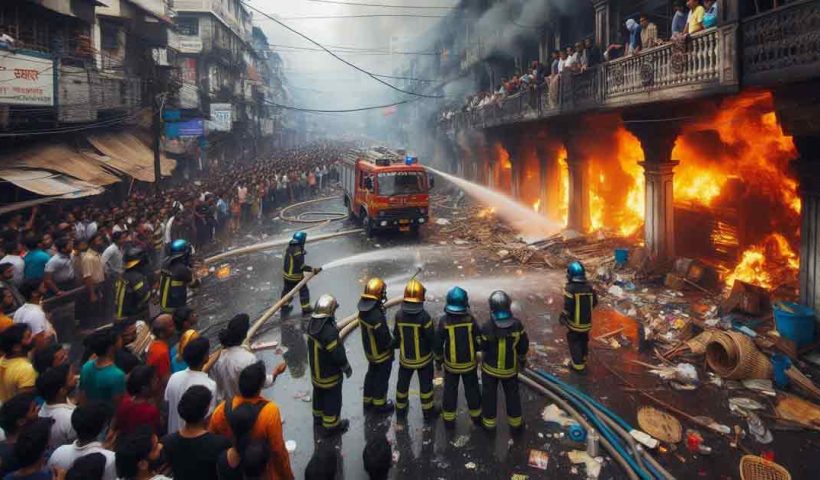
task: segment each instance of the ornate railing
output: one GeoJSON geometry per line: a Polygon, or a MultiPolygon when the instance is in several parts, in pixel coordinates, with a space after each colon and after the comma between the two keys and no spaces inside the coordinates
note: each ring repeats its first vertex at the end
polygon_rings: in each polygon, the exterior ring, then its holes
{"type": "Polygon", "coordinates": [[[786,80],[792,82],[820,75],[820,3],[816,0],[799,0],[775,9],[743,20],[742,53],[745,83],[773,83],[786,80]]]}

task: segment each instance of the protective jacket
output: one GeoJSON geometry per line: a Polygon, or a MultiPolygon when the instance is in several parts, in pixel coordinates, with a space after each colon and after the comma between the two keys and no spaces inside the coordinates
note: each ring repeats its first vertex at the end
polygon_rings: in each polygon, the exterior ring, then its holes
{"type": "Polygon", "coordinates": [[[452,373],[460,374],[474,370],[477,366],[476,353],[480,348],[480,330],[474,318],[470,313],[458,314],[445,313],[439,321],[436,333],[435,352],[436,358],[442,360],[446,370],[452,373]]]}
{"type": "Polygon", "coordinates": [[[342,381],[342,373],[348,366],[348,362],[344,348],[340,341],[338,328],[333,317],[311,318],[307,329],[308,339],[309,363],[311,368],[311,378],[314,386],[321,388],[331,388],[342,381]]]}
{"type": "Polygon", "coordinates": [[[482,371],[486,374],[499,378],[512,378],[518,373],[521,362],[524,358],[529,348],[529,340],[521,322],[513,317],[513,323],[509,327],[501,328],[491,320],[482,328],[482,348],[483,352],[482,371]]]}
{"type": "Polygon", "coordinates": [[[570,282],[566,284],[564,292],[564,308],[561,315],[561,322],[571,330],[577,332],[588,332],[592,326],[592,310],[597,304],[597,296],[593,288],[587,282],[570,282]]]}
{"type": "Polygon", "coordinates": [[[122,319],[141,314],[147,313],[151,290],[149,287],[148,281],[144,274],[137,269],[128,269],[115,281],[115,294],[116,310],[115,314],[117,319],[122,319]]]}
{"type": "Polygon", "coordinates": [[[291,281],[298,282],[302,280],[304,276],[304,272],[311,271],[312,267],[305,265],[305,257],[306,253],[302,245],[290,243],[287,248],[284,255],[283,274],[284,279],[291,281]]]}
{"type": "Polygon", "coordinates": [[[433,359],[433,351],[436,337],[432,319],[426,311],[411,314],[401,310],[396,313],[393,333],[394,347],[400,349],[399,361],[403,367],[411,369],[419,369],[428,365],[433,359]]]}
{"type": "Polygon", "coordinates": [[[193,278],[192,270],[181,260],[175,260],[168,263],[160,272],[160,306],[164,312],[174,311],[175,309],[186,305],[187,301],[187,289],[193,278]]]}
{"type": "Polygon", "coordinates": [[[360,327],[365,355],[370,363],[382,363],[386,361],[392,361],[394,353],[393,342],[386,319],[386,315],[384,309],[381,305],[376,305],[372,309],[359,312],[360,327]]]}

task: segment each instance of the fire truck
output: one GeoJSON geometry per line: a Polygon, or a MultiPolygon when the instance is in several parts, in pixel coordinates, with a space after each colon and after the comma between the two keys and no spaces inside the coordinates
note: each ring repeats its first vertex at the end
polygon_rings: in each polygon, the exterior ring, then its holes
{"type": "Polygon", "coordinates": [[[429,220],[429,191],[433,184],[433,179],[415,157],[409,156],[402,150],[395,151],[384,147],[374,147],[366,150],[352,150],[343,156],[341,163],[341,183],[344,190],[344,201],[351,219],[362,225],[369,237],[379,231],[395,230],[417,234],[421,226],[429,220]]]}

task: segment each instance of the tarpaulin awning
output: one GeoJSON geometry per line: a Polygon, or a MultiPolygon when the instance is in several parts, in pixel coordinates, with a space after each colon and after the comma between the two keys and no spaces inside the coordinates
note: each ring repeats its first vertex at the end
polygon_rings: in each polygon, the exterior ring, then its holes
{"type": "MultiPolygon", "coordinates": [[[[137,178],[139,174],[144,181],[153,182],[154,178],[153,168],[154,154],[151,148],[129,132],[113,132],[92,135],[88,136],[89,142],[98,150],[117,163],[122,171],[137,178]]],[[[160,159],[161,176],[170,176],[176,165],[175,161],[162,155],[160,159]]]]}
{"type": "Polygon", "coordinates": [[[101,187],[62,174],[41,170],[15,169],[0,169],[0,178],[10,182],[19,187],[39,195],[48,196],[58,195],[67,199],[99,194],[104,191],[101,187]]]}
{"type": "Polygon", "coordinates": [[[109,168],[116,171],[130,176],[139,181],[149,182],[153,182],[154,177],[153,164],[149,167],[134,163],[121,160],[121,159],[98,154],[89,150],[82,151],[82,153],[109,168]]]}
{"type": "Polygon", "coordinates": [[[19,169],[48,170],[64,174],[97,186],[110,185],[121,180],[114,175],[95,159],[82,154],[66,144],[57,143],[55,144],[42,144],[11,152],[3,156],[3,167],[15,170],[19,169]]]}

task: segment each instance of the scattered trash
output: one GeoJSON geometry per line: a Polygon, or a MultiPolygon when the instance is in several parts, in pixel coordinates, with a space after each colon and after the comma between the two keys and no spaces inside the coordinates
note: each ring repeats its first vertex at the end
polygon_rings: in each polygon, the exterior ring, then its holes
{"type": "Polygon", "coordinates": [[[588,454],[588,452],[580,450],[571,450],[567,455],[572,464],[584,464],[586,469],[587,479],[596,479],[599,477],[602,465],[597,459],[597,457],[593,457],[588,454]]]}
{"type": "Polygon", "coordinates": [[[297,446],[296,442],[293,440],[287,440],[285,443],[286,449],[289,454],[293,454],[296,450],[297,446]]]}
{"type": "Polygon", "coordinates": [[[775,411],[779,417],[801,425],[812,430],[818,430],[820,423],[820,406],[793,395],[782,393],[778,396],[775,411]]]}
{"type": "Polygon", "coordinates": [[[729,403],[730,407],[734,406],[740,408],[744,410],[764,410],[767,408],[765,406],[755,400],[743,397],[734,397],[729,399],[729,403]]]}
{"type": "Polygon", "coordinates": [[[231,275],[231,268],[229,264],[223,264],[218,267],[218,268],[216,272],[216,278],[220,280],[223,280],[227,278],[231,275]]]}
{"type": "Polygon", "coordinates": [[[775,397],[776,395],[772,380],[757,379],[753,380],[742,380],[742,386],[750,390],[755,391],[768,396],[775,397]]]}
{"type": "Polygon", "coordinates": [[[529,454],[528,465],[535,468],[542,470],[546,470],[548,466],[549,460],[549,454],[543,450],[530,449],[529,454]]]}
{"type": "Polygon", "coordinates": [[[275,340],[271,341],[263,342],[265,341],[256,342],[251,345],[251,350],[256,351],[278,347],[279,342],[275,340]]]}
{"type": "Polygon", "coordinates": [[[474,462],[469,462],[465,464],[465,468],[469,470],[474,470],[478,467],[477,466],[474,462]]]}
{"type": "Polygon", "coordinates": [[[437,218],[435,222],[436,225],[443,226],[449,225],[452,223],[446,218],[437,218]]]}
{"type": "Polygon", "coordinates": [[[773,440],[773,436],[763,423],[759,416],[751,412],[747,412],[747,422],[750,434],[754,437],[757,442],[763,444],[770,444],[773,440]]]}
{"type": "Polygon", "coordinates": [[[623,298],[624,294],[624,290],[622,287],[615,285],[611,285],[607,291],[610,295],[612,295],[618,298],[623,298]]]}
{"type": "Polygon", "coordinates": [[[247,271],[253,271],[253,266],[248,266],[247,269],[247,271]]]}
{"type": "Polygon", "coordinates": [[[550,404],[542,410],[541,416],[544,421],[548,423],[555,423],[564,428],[577,422],[569,416],[555,404],[550,404]]]}
{"type": "Polygon", "coordinates": [[[576,423],[573,423],[568,426],[567,431],[567,435],[572,441],[576,442],[581,443],[585,441],[587,437],[587,433],[585,429],[580,425],[576,423]]]}
{"type": "Polygon", "coordinates": [[[741,479],[746,480],[791,480],[791,474],[782,466],[773,462],[757,456],[751,455],[744,455],[739,463],[741,479]]]}
{"type": "Polygon", "coordinates": [[[469,441],[469,436],[465,435],[460,435],[450,444],[454,446],[454,447],[459,448],[460,448],[466,445],[469,441]]]}
{"type": "Polygon", "coordinates": [[[595,429],[590,429],[590,430],[587,436],[587,453],[590,457],[594,458],[599,455],[599,447],[600,437],[595,429]]]}
{"type": "Polygon", "coordinates": [[[650,406],[644,406],[639,409],[637,417],[638,423],[641,429],[653,437],[664,442],[674,444],[680,442],[682,438],[682,427],[679,421],[674,417],[667,413],[650,406]]]}

